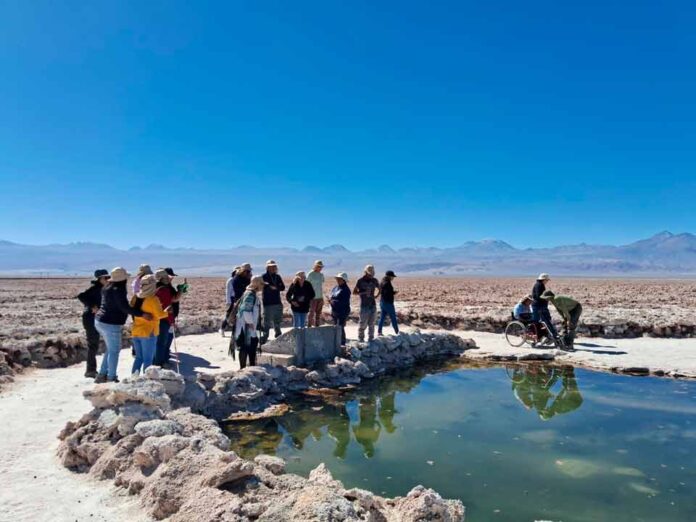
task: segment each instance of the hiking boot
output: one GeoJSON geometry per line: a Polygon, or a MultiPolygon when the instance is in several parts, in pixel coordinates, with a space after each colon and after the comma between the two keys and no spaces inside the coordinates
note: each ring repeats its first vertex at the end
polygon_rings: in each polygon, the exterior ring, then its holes
{"type": "Polygon", "coordinates": [[[103,374],[98,373],[96,376],[94,381],[96,384],[103,383],[107,382],[107,376],[103,374]]]}
{"type": "Polygon", "coordinates": [[[96,371],[86,371],[84,375],[84,377],[89,378],[96,378],[98,374],[97,373],[96,371]]]}
{"type": "Polygon", "coordinates": [[[108,379],[107,377],[107,382],[119,383],[120,382],[118,378],[116,377],[112,377],[114,378],[109,377],[108,379]]]}

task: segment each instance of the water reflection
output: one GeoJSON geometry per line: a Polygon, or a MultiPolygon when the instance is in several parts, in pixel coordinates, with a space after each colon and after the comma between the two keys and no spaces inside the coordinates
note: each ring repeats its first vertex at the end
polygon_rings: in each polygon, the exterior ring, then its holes
{"type": "MultiPolygon", "coordinates": [[[[230,423],[223,427],[232,440],[235,451],[249,458],[261,453],[275,454],[284,441],[299,450],[303,449],[309,437],[316,441],[328,436],[334,443],[332,454],[339,459],[345,459],[352,439],[359,445],[365,458],[374,458],[378,441],[382,435],[394,433],[399,429],[394,417],[399,413],[396,403],[398,393],[407,393],[420,384],[425,377],[432,374],[449,371],[450,367],[441,368],[424,367],[412,371],[365,384],[358,390],[349,391],[340,395],[306,396],[292,403],[292,411],[280,417],[258,421],[230,423]]],[[[549,420],[556,415],[566,414],[579,408],[583,402],[573,367],[562,368],[549,366],[536,365],[532,366],[510,366],[505,369],[511,381],[513,394],[526,409],[535,411],[542,420],[549,420]]],[[[475,416],[476,412],[470,412],[471,417],[475,416]]]]}
{"type": "Polygon", "coordinates": [[[542,420],[549,420],[556,415],[569,413],[579,408],[584,402],[578,386],[574,368],[568,367],[534,366],[506,368],[511,381],[514,395],[528,410],[535,410],[542,420]]]}

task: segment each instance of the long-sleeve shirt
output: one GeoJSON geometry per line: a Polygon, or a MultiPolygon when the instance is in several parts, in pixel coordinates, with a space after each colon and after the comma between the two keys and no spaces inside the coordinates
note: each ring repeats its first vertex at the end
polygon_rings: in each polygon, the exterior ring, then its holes
{"type": "Polygon", "coordinates": [[[277,273],[273,274],[265,272],[262,277],[265,284],[263,291],[263,302],[264,306],[275,305],[282,305],[281,292],[285,290],[285,286],[281,276],[277,273]]]}
{"type": "Polygon", "coordinates": [[[391,280],[385,277],[380,284],[380,289],[381,301],[385,303],[389,303],[393,304],[394,302],[395,291],[392,284],[391,280]]]}
{"type": "Polygon", "coordinates": [[[351,307],[350,309],[351,291],[347,284],[336,285],[331,291],[330,296],[330,301],[332,312],[332,316],[342,320],[346,318],[350,315],[351,307]]]}
{"type": "Polygon", "coordinates": [[[233,284],[233,277],[229,277],[226,283],[226,305],[230,305],[234,302],[235,298],[233,284]]]}
{"type": "Polygon", "coordinates": [[[519,320],[524,318],[523,314],[531,314],[532,312],[531,307],[519,301],[515,306],[513,310],[513,314],[515,319],[519,320]]]}
{"type": "Polygon", "coordinates": [[[127,297],[126,281],[123,282],[107,284],[102,291],[102,296],[100,308],[95,317],[96,320],[103,323],[115,325],[124,325],[129,314],[138,317],[143,316],[143,311],[130,306],[127,297]]]}
{"type": "Polygon", "coordinates": [[[84,306],[84,312],[92,313],[92,309],[95,307],[99,308],[101,304],[101,299],[103,286],[97,281],[93,281],[90,287],[84,291],[80,293],[77,297],[84,306]]]}
{"type": "MultiPolygon", "coordinates": [[[[131,333],[133,337],[147,337],[159,335],[159,328],[160,320],[168,317],[168,313],[164,311],[157,296],[150,296],[145,298],[140,306],[140,310],[152,314],[152,319],[148,320],[142,317],[134,317],[131,333]]],[[[131,304],[135,307],[133,301],[131,304]]]]}
{"type": "Polygon", "coordinates": [[[535,308],[542,309],[548,308],[548,301],[540,297],[546,289],[545,285],[543,281],[537,280],[533,287],[532,294],[533,301],[533,305],[535,308]]]}
{"type": "Polygon", "coordinates": [[[286,294],[287,301],[290,302],[292,311],[299,313],[309,313],[310,305],[311,300],[315,298],[315,293],[312,285],[306,280],[305,280],[303,284],[297,284],[295,283],[291,284],[286,294]]]}
{"type": "Polygon", "coordinates": [[[561,316],[565,319],[570,319],[570,312],[577,307],[580,303],[574,299],[570,297],[561,295],[556,295],[553,300],[553,304],[561,316]]]}
{"type": "Polygon", "coordinates": [[[312,286],[314,293],[314,299],[323,299],[323,285],[325,281],[325,277],[323,273],[312,270],[307,275],[306,279],[312,286]]]}

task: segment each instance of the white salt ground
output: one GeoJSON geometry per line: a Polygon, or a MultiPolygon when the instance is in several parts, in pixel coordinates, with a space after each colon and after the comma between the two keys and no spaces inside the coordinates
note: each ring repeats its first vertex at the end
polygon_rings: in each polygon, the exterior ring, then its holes
{"type": "MultiPolygon", "coordinates": [[[[138,509],[137,498],[126,495],[105,481],[100,482],[64,469],[56,458],[57,436],[67,421],[75,420],[88,411],[89,405],[82,397],[82,391],[91,387],[92,381],[83,377],[84,364],[58,369],[36,369],[19,376],[14,384],[6,386],[0,394],[0,448],[2,452],[0,463],[0,521],[62,522],[85,521],[132,522],[150,520],[138,509]]],[[[557,354],[557,360],[599,369],[642,367],[696,377],[696,339],[622,339],[618,340],[579,338],[577,347],[580,351],[570,354],[557,354]]],[[[181,337],[177,343],[184,374],[196,371],[217,372],[238,369],[238,364],[227,356],[228,339],[216,333],[181,337]]],[[[454,332],[464,337],[474,339],[480,348],[466,353],[470,357],[532,353],[531,349],[511,349],[501,335],[476,332],[454,332]]],[[[125,350],[121,352],[119,371],[120,378],[128,376],[132,360],[129,352],[125,350]]],[[[357,328],[351,324],[347,329],[349,338],[356,338],[357,328]]],[[[384,332],[391,333],[391,327],[384,332]]]]}

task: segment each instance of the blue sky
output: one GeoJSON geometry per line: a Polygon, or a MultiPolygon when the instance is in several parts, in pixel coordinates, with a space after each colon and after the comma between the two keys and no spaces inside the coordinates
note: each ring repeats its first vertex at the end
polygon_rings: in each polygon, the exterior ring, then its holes
{"type": "Polygon", "coordinates": [[[471,239],[500,238],[518,246],[542,246],[573,242],[624,243],[661,231],[696,231],[696,2],[671,2],[347,2],[51,2],[14,0],[0,3],[0,239],[31,243],[98,241],[122,247],[160,243],[171,246],[224,247],[241,244],[297,246],[342,243],[349,247],[455,245],[471,239]]]}

